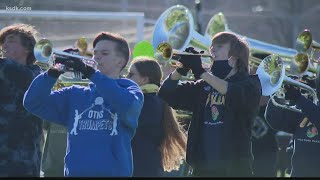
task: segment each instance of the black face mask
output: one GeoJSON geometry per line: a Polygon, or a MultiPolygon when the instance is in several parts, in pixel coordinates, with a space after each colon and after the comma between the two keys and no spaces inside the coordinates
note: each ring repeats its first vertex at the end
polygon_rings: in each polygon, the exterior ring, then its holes
{"type": "Polygon", "coordinates": [[[220,78],[220,79],[224,79],[230,72],[232,69],[232,67],[228,65],[228,60],[222,60],[218,61],[214,61],[213,66],[212,64],[211,70],[212,74],[220,78]]]}

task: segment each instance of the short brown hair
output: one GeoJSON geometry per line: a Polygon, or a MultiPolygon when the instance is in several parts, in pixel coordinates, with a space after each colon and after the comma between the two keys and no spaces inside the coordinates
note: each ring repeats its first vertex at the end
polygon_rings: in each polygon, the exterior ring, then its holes
{"type": "Polygon", "coordinates": [[[103,40],[107,40],[115,42],[117,45],[116,49],[118,54],[123,56],[125,58],[126,62],[122,69],[126,66],[129,60],[130,56],[130,51],[128,43],[123,37],[117,34],[109,32],[99,32],[94,39],[93,43],[93,47],[94,49],[96,45],[99,41],[103,40]]]}
{"type": "Polygon", "coordinates": [[[33,64],[36,60],[34,54],[34,47],[36,43],[36,39],[39,33],[33,26],[25,24],[20,24],[15,24],[8,26],[4,28],[0,31],[0,45],[2,46],[7,36],[13,34],[13,35],[17,35],[19,36],[23,47],[25,47],[29,52],[28,56],[27,57],[27,64],[33,64]]]}
{"type": "Polygon", "coordinates": [[[155,84],[159,86],[160,86],[161,81],[162,77],[162,71],[160,65],[155,58],[141,56],[139,57],[138,57],[133,60],[131,65],[135,65],[136,68],[139,74],[143,77],[148,77],[149,79],[149,83],[151,84],[155,84]]]}
{"type": "Polygon", "coordinates": [[[217,33],[212,39],[212,44],[221,44],[230,43],[230,46],[229,57],[233,56],[234,57],[238,59],[237,63],[236,64],[236,68],[238,72],[247,72],[248,74],[249,70],[248,66],[249,64],[249,47],[246,41],[237,37],[238,36],[234,34],[229,32],[219,32],[221,33],[217,33]]]}

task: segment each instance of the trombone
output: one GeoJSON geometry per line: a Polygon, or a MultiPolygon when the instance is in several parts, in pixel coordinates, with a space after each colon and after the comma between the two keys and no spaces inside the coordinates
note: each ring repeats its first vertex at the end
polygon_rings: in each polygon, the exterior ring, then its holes
{"type": "Polygon", "coordinates": [[[185,55],[189,56],[199,56],[201,57],[202,67],[205,69],[210,69],[211,66],[214,60],[213,56],[212,56],[208,54],[196,54],[185,52],[181,52],[172,48],[172,47],[169,43],[166,42],[160,43],[157,48],[155,53],[155,57],[160,61],[164,61],[169,64],[176,67],[183,67],[182,63],[178,61],[182,58],[180,57],[185,55]]]}
{"type": "Polygon", "coordinates": [[[263,59],[261,63],[259,65],[257,71],[258,77],[259,77],[262,89],[262,95],[265,96],[269,96],[272,101],[274,105],[297,112],[301,112],[302,111],[295,106],[290,106],[284,98],[285,97],[285,93],[282,87],[283,83],[290,84],[291,84],[305,90],[311,95],[313,99],[313,103],[317,104],[318,100],[317,95],[314,89],[307,85],[303,83],[297,81],[290,78],[285,75],[285,70],[284,63],[280,56],[273,54],[272,54],[263,59]],[[276,96],[281,99],[287,103],[282,104],[278,103],[274,98],[276,96]]]}

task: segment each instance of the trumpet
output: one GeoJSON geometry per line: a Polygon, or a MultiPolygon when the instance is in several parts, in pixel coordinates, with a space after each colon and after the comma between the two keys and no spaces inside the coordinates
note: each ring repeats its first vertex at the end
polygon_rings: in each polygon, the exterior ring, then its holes
{"type": "Polygon", "coordinates": [[[258,65],[257,73],[261,83],[262,89],[262,95],[265,96],[269,96],[272,101],[276,106],[291,110],[296,112],[300,112],[302,111],[295,106],[290,106],[284,98],[285,97],[285,93],[282,87],[284,83],[293,85],[305,90],[311,95],[313,99],[313,103],[317,104],[318,100],[317,95],[314,89],[307,85],[303,83],[297,81],[290,78],[285,75],[285,69],[283,60],[277,55],[273,54],[272,54],[263,59],[259,66],[258,65]],[[283,100],[284,104],[280,104],[275,100],[275,96],[283,100]]]}
{"type": "Polygon", "coordinates": [[[179,61],[183,55],[192,56],[199,56],[201,57],[202,67],[205,69],[210,69],[211,66],[214,60],[213,56],[212,56],[208,54],[196,54],[184,52],[181,52],[177,50],[174,50],[170,44],[166,42],[162,42],[164,43],[160,43],[157,48],[155,53],[155,57],[161,62],[162,61],[176,67],[183,67],[182,63],[180,62],[179,61]]]}
{"type": "MultiPolygon", "coordinates": [[[[84,62],[85,64],[97,69],[97,65],[98,65],[96,61],[87,57],[85,57],[68,53],[54,49],[52,43],[47,39],[41,39],[35,44],[34,51],[34,55],[37,61],[36,64],[38,64],[41,68],[46,69],[47,69],[54,66],[55,64],[55,60],[54,56],[71,57],[76,58],[84,62]]],[[[72,79],[74,83],[80,81],[84,78],[78,76],[79,72],[76,72],[72,69],[68,68],[63,65],[60,65],[60,66],[64,72],[66,73],[62,74],[62,79],[72,79]]]]}

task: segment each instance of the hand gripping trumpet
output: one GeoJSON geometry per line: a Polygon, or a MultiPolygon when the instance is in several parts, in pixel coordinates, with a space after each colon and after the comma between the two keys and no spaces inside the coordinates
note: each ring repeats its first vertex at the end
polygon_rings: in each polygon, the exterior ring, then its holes
{"type": "Polygon", "coordinates": [[[155,53],[155,57],[160,61],[164,61],[172,65],[173,66],[179,67],[183,67],[182,63],[179,62],[179,58],[180,59],[182,55],[193,56],[201,56],[201,60],[203,68],[207,69],[210,68],[214,60],[213,56],[212,56],[208,54],[196,54],[185,52],[181,52],[172,48],[172,47],[169,43],[165,42],[161,43],[160,43],[157,48],[155,53]]]}
{"type": "MultiPolygon", "coordinates": [[[[52,43],[47,39],[40,39],[36,44],[34,48],[34,54],[37,61],[37,64],[44,69],[50,68],[51,67],[55,65],[55,57],[60,57],[69,58],[67,57],[77,58],[85,63],[85,64],[97,69],[97,62],[94,60],[90,58],[69,53],[61,51],[54,49],[52,43]]],[[[75,82],[77,82],[82,81],[82,77],[80,77],[76,74],[80,74],[78,72],[74,72],[73,70],[62,65],[61,64],[61,68],[66,72],[62,76],[63,79],[71,79],[75,82]]]]}

